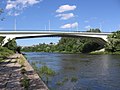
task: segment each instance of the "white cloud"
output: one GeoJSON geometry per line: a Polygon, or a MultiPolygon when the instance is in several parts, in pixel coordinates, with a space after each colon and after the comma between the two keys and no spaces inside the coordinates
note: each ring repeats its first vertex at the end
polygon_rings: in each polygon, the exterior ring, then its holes
{"type": "Polygon", "coordinates": [[[71,27],[73,28],[78,27],[78,23],[76,22],[72,24],[71,27]]]}
{"type": "Polygon", "coordinates": [[[60,17],[61,20],[67,20],[71,18],[75,17],[73,13],[70,13],[66,14],[60,14],[56,15],[56,17],[60,17]]]}
{"type": "Polygon", "coordinates": [[[13,8],[17,5],[9,3],[8,5],[7,3],[6,9],[8,10],[13,8]]]}
{"type": "Polygon", "coordinates": [[[71,24],[66,24],[60,27],[61,28],[71,28],[71,24]]]}
{"type": "Polygon", "coordinates": [[[90,29],[91,27],[92,26],[88,25],[84,27],[87,29],[90,29]]]}
{"type": "Polygon", "coordinates": [[[73,6],[67,5],[63,5],[59,7],[56,11],[57,13],[61,13],[67,11],[75,10],[76,8],[76,6],[74,4],[73,6]]]}
{"type": "Polygon", "coordinates": [[[15,1],[11,0],[9,0],[7,1],[6,10],[8,10],[8,15],[12,15],[16,16],[20,14],[23,10],[25,8],[29,6],[31,6],[40,2],[42,0],[13,0],[15,1]]]}
{"type": "Polygon", "coordinates": [[[76,22],[71,24],[66,24],[60,27],[61,28],[65,29],[69,28],[73,28],[78,27],[78,23],[76,22]]]}

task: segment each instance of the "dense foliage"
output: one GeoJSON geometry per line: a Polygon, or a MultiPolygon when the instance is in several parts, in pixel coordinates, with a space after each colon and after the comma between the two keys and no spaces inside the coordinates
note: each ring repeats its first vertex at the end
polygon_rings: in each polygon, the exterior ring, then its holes
{"type": "Polygon", "coordinates": [[[74,38],[64,38],[66,37],[62,38],[61,39],[57,45],[57,50],[59,50],[59,52],[66,51],[64,52],[78,53],[87,53],[95,50],[98,49],[99,45],[97,43],[90,39],[86,39],[74,38]]]}
{"type": "Polygon", "coordinates": [[[11,40],[8,40],[10,41],[6,44],[5,45],[4,47],[6,47],[11,50],[15,52],[17,48],[17,44],[15,40],[15,39],[11,40]]]}
{"type": "MultiPolygon", "coordinates": [[[[87,53],[93,51],[98,50],[100,46],[98,43],[91,39],[87,38],[74,38],[62,37],[56,45],[52,43],[48,44],[43,43],[43,44],[36,45],[28,47],[26,47],[22,48],[22,51],[29,52],[55,52],[70,53],[87,53]]],[[[86,32],[96,32],[100,33],[101,31],[98,29],[91,29],[86,32]]]]}
{"type": "Polygon", "coordinates": [[[70,53],[87,53],[98,49],[99,47],[99,45],[97,43],[90,39],[84,39],[76,38],[72,38],[62,37],[58,44],[56,45],[52,43],[48,44],[45,44],[45,43],[29,47],[24,47],[22,50],[26,52],[58,52],[67,53],[65,52],[70,53]]]}
{"type": "Polygon", "coordinates": [[[0,61],[3,57],[3,59],[10,55],[12,55],[14,52],[13,51],[8,49],[9,48],[4,47],[0,47],[0,61]]]}
{"type": "Polygon", "coordinates": [[[112,34],[108,36],[108,42],[106,46],[106,51],[111,52],[120,52],[120,31],[116,31],[118,32],[115,32],[112,34]]]}
{"type": "Polygon", "coordinates": [[[2,46],[4,37],[0,37],[0,46],[2,46]]]}
{"type": "Polygon", "coordinates": [[[14,53],[16,50],[17,45],[15,40],[10,41],[4,46],[6,47],[2,47],[2,45],[4,37],[0,37],[0,61],[5,58],[12,54],[14,54],[14,53]]]}
{"type": "Polygon", "coordinates": [[[95,28],[97,29],[91,29],[86,32],[93,32],[100,33],[101,32],[99,28],[95,28]]]}

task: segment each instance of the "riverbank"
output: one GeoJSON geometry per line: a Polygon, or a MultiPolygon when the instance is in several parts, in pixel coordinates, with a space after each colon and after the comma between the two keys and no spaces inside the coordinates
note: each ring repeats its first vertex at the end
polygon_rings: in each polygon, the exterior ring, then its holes
{"type": "MultiPolygon", "coordinates": [[[[93,51],[89,53],[74,53],[74,52],[34,52],[34,53],[56,53],[56,54],[90,54],[90,55],[120,55],[120,52],[107,52],[107,51],[93,51]]],[[[26,53],[30,53],[30,52],[26,52],[26,53]]],[[[25,53],[25,52],[24,52],[25,53]]]]}
{"type": "Polygon", "coordinates": [[[120,55],[120,52],[112,52],[102,51],[98,52],[92,51],[94,52],[90,52],[89,54],[94,55],[120,55]]]}
{"type": "Polygon", "coordinates": [[[6,59],[2,62],[0,64],[0,90],[17,90],[19,87],[19,90],[26,90],[24,89],[33,90],[48,90],[48,88],[40,78],[38,75],[27,61],[22,54],[15,54],[11,56],[6,59]]]}

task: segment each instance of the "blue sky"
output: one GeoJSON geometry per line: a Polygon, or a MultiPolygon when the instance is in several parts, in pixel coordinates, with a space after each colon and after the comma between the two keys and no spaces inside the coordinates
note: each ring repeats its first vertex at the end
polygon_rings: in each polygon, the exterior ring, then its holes
{"type": "MultiPolygon", "coordinates": [[[[104,32],[111,32],[120,29],[120,0],[0,0],[0,7],[4,8],[5,12],[1,17],[5,16],[5,20],[1,22],[0,23],[0,30],[14,30],[14,22],[16,18],[17,28],[17,30],[30,30],[34,31],[37,30],[41,30],[48,29],[49,27],[49,20],[50,22],[50,29],[55,30],[61,30],[65,31],[69,30],[74,31],[78,29],[80,31],[85,31],[89,29],[90,28],[102,28],[100,29],[104,32]]],[[[52,42],[56,43],[61,38],[40,38],[36,39],[31,39],[17,40],[18,45],[23,45],[23,46],[36,44],[45,42],[47,43],[52,42]]]]}

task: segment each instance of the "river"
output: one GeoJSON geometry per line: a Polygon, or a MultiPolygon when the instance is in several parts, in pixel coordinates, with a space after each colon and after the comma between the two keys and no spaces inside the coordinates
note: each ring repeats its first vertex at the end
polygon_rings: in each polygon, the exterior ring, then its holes
{"type": "Polygon", "coordinates": [[[37,66],[40,67],[44,64],[43,63],[47,65],[50,68],[54,70],[57,74],[51,78],[48,84],[48,85],[51,89],[52,90],[120,90],[120,55],[97,55],[79,54],[66,54],[52,53],[34,52],[28,52],[30,53],[25,53],[28,61],[31,63],[36,62],[37,66]],[[61,82],[65,80],[65,78],[67,78],[65,82],[60,85],[56,84],[59,82],[61,82]],[[75,82],[74,80],[72,81],[73,76],[75,78],[75,82]]]}

